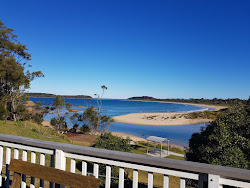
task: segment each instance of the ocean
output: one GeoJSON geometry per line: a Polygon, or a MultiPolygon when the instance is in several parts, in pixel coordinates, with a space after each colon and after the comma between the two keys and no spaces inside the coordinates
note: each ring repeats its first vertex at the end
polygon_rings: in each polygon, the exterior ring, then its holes
{"type": "MultiPolygon", "coordinates": [[[[188,147],[188,141],[193,133],[200,131],[200,128],[206,126],[206,124],[187,125],[175,126],[157,126],[137,125],[114,122],[110,127],[109,131],[117,132],[121,132],[145,138],[149,136],[158,136],[170,139],[170,143],[188,147]]],[[[147,112],[174,112],[197,111],[204,110],[205,107],[196,106],[192,105],[179,104],[169,103],[136,101],[118,100],[104,99],[102,101],[101,114],[110,116],[110,117],[128,114],[130,113],[147,112]]],[[[98,107],[96,99],[65,99],[65,103],[69,102],[73,104],[73,107],[82,106],[88,107],[92,105],[98,107]]],[[[38,101],[42,102],[44,106],[45,105],[50,105],[54,102],[54,98],[36,98],[32,97],[29,99],[36,103],[38,101]]],[[[56,116],[56,114],[48,114],[44,116],[44,120],[48,121],[52,118],[56,116]]],[[[82,114],[86,108],[76,108],[76,110],[79,110],[78,114],[82,114]]],[[[69,122],[67,127],[71,127],[69,122]]]]}

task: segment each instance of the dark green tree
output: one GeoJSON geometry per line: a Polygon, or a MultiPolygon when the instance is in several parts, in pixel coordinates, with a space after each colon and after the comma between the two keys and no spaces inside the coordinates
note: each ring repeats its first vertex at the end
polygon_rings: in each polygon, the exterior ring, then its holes
{"type": "Polygon", "coordinates": [[[0,103],[0,120],[4,120],[7,113],[7,111],[4,104],[0,103]]]}
{"type": "Polygon", "coordinates": [[[250,107],[245,105],[238,105],[233,107],[218,115],[215,121],[214,121],[201,130],[201,132],[193,134],[189,142],[189,148],[186,154],[187,160],[205,163],[239,168],[250,169],[250,107]]]}
{"type": "Polygon", "coordinates": [[[29,88],[31,82],[34,78],[38,77],[42,77],[44,76],[41,71],[34,72],[30,72],[26,69],[31,66],[26,63],[31,59],[31,55],[27,51],[26,46],[17,41],[17,37],[14,33],[13,34],[14,30],[6,27],[0,19],[0,100],[5,106],[8,112],[8,118],[14,120],[14,121],[18,120],[17,113],[17,107],[23,102],[25,89],[29,88]]]}

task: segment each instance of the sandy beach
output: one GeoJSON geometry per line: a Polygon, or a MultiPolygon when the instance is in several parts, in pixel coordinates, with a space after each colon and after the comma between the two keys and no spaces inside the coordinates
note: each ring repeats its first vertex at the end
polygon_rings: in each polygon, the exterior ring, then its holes
{"type": "MultiPolygon", "coordinates": [[[[115,122],[118,122],[130,124],[144,125],[157,126],[173,126],[182,125],[195,124],[206,123],[212,121],[212,119],[205,119],[201,118],[193,119],[188,119],[184,116],[191,112],[163,112],[160,113],[133,113],[125,115],[112,117],[115,122]]],[[[183,104],[200,106],[208,108],[213,108],[217,111],[221,109],[228,108],[224,106],[208,105],[199,104],[183,103],[177,103],[179,104],[183,104]]]]}

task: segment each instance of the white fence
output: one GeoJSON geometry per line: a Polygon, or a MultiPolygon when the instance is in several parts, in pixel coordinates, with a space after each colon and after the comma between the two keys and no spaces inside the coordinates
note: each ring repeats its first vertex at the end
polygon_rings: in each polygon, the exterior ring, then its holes
{"type": "MultiPolygon", "coordinates": [[[[99,164],[106,164],[105,188],[111,187],[111,166],[115,166],[119,167],[119,180],[118,187],[122,188],[126,187],[124,183],[124,169],[133,169],[132,188],[138,188],[138,171],[140,170],[148,172],[148,181],[147,185],[149,188],[153,188],[154,177],[153,173],[163,174],[163,188],[169,188],[169,176],[175,176],[180,177],[180,187],[182,188],[186,187],[186,179],[197,180],[199,187],[203,187],[207,186],[210,188],[222,187],[224,185],[229,185],[237,187],[241,187],[250,188],[250,170],[246,170],[219,166],[205,164],[192,162],[152,157],[129,153],[94,148],[46,141],[16,136],[0,134],[0,187],[4,183],[5,187],[9,187],[9,175],[8,166],[11,160],[11,156],[18,160],[21,155],[23,161],[27,161],[27,154],[30,150],[30,160],[32,163],[36,163],[36,157],[40,156],[40,165],[45,165],[45,156],[50,155],[50,166],[62,170],[66,170],[66,158],[70,158],[70,170],[72,173],[76,173],[76,160],[81,161],[81,170],[82,175],[88,175],[87,166],[91,161],[93,164],[93,175],[97,178],[100,176],[99,171],[99,164]],[[5,174],[5,181],[2,183],[2,175],[5,174]],[[6,171],[2,172],[3,166],[6,166],[6,171]]],[[[26,176],[22,175],[22,187],[26,187],[26,176]]],[[[35,178],[31,177],[31,182],[30,187],[35,188],[35,178]]],[[[40,179],[40,187],[44,187],[44,181],[40,179]]],[[[53,183],[50,183],[50,187],[53,187],[53,183]]]]}

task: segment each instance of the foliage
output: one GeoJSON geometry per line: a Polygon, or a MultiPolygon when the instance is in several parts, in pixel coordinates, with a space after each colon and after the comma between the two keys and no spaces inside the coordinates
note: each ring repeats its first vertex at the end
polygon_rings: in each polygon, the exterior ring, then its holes
{"type": "Polygon", "coordinates": [[[130,139],[129,137],[125,139],[122,138],[117,136],[112,135],[110,132],[108,132],[101,134],[95,141],[95,145],[93,145],[97,148],[100,148],[112,150],[127,152],[131,151],[132,147],[131,149],[130,143],[130,139]]]}
{"type": "Polygon", "coordinates": [[[39,101],[37,101],[34,107],[36,110],[43,110],[42,106],[44,105],[39,101]]]}
{"type": "Polygon", "coordinates": [[[0,103],[0,120],[4,120],[6,116],[7,112],[7,111],[4,104],[0,103]]]}
{"type": "Polygon", "coordinates": [[[21,103],[22,104],[18,104],[16,108],[16,116],[18,120],[26,120],[30,119],[30,114],[27,109],[25,105],[21,103]]]}
{"type": "Polygon", "coordinates": [[[42,125],[43,120],[44,122],[43,115],[41,114],[33,114],[31,117],[31,118],[33,121],[34,122],[40,125],[42,125]]]}
{"type": "Polygon", "coordinates": [[[66,108],[69,112],[73,106],[72,104],[68,102],[66,105],[66,108]]]}
{"type": "Polygon", "coordinates": [[[205,128],[202,128],[200,133],[193,134],[189,142],[189,148],[186,154],[187,160],[205,163],[219,165],[241,168],[250,169],[250,129],[250,107],[242,105],[237,105],[233,107],[218,115],[215,121],[214,121],[205,128]]]}
{"type": "Polygon", "coordinates": [[[58,123],[58,121],[55,117],[50,120],[50,124],[53,126],[56,126],[58,123]]]}
{"type": "Polygon", "coordinates": [[[38,77],[42,77],[44,76],[41,71],[34,72],[30,72],[27,70],[27,61],[30,60],[31,56],[27,51],[26,46],[17,41],[17,35],[13,34],[14,30],[6,27],[0,20],[0,101],[4,104],[7,111],[8,119],[12,119],[15,121],[23,117],[18,116],[17,107],[23,102],[24,96],[24,90],[30,87],[30,83],[34,78],[38,77]]]}
{"type": "Polygon", "coordinates": [[[243,100],[238,98],[233,98],[223,99],[219,98],[207,99],[202,98],[196,99],[192,98],[186,99],[168,99],[170,98],[164,99],[159,99],[147,96],[144,96],[140,97],[132,97],[127,99],[130,100],[139,100],[156,101],[173,102],[190,103],[202,104],[215,105],[220,105],[224,106],[240,104],[241,103],[246,104],[247,102],[247,100],[243,100]]]}
{"type": "Polygon", "coordinates": [[[94,135],[97,131],[98,130],[102,133],[104,133],[109,127],[112,122],[112,119],[108,116],[105,115],[103,116],[98,112],[95,110],[94,106],[92,106],[88,108],[84,111],[82,118],[81,116],[83,123],[84,121],[84,126],[86,126],[91,129],[91,130],[94,135]]]}
{"type": "MultiPolygon", "coordinates": [[[[52,106],[55,110],[56,108],[57,117],[57,119],[56,117],[57,122],[54,126],[58,125],[57,129],[60,130],[62,128],[67,128],[67,125],[65,119],[66,119],[66,115],[70,115],[69,114],[68,112],[63,110],[63,109],[65,105],[65,100],[59,96],[56,96],[53,102],[52,106]]],[[[69,110],[73,105],[71,103],[67,103],[66,105],[66,109],[69,110]]],[[[51,123],[55,123],[55,121],[56,120],[53,120],[54,122],[51,123]]]]}

